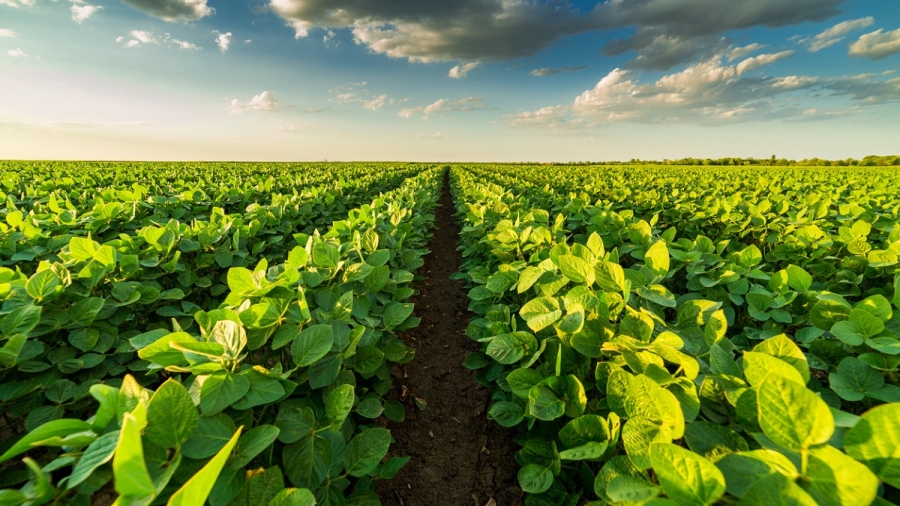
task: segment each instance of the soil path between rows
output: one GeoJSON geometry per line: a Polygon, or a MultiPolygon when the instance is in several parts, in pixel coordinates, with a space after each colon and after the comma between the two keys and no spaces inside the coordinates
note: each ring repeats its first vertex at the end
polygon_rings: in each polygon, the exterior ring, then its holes
{"type": "Polygon", "coordinates": [[[404,422],[387,424],[396,442],[391,445],[389,456],[411,456],[410,460],[395,478],[378,483],[377,490],[384,506],[517,506],[523,503],[523,494],[517,483],[514,454],[517,449],[511,433],[485,417],[492,390],[477,384],[473,373],[462,366],[466,354],[479,349],[479,345],[464,334],[471,314],[467,312],[468,299],[464,281],[452,281],[449,277],[459,269],[461,257],[457,249],[459,229],[453,216],[453,204],[446,175],[436,215],[436,230],[428,246],[430,252],[421,271],[426,278],[417,284],[420,293],[413,298],[415,315],[422,320],[417,328],[400,333],[400,337],[416,350],[415,360],[405,365],[396,367],[393,372],[395,389],[389,397],[402,400],[408,414],[404,422]],[[427,406],[423,411],[417,408],[415,398],[423,399],[427,406]]]}

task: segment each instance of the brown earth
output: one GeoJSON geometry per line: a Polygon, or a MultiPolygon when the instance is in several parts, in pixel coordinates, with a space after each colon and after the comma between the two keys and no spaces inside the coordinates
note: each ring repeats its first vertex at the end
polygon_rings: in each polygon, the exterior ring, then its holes
{"type": "Polygon", "coordinates": [[[388,397],[402,400],[407,410],[406,421],[387,425],[396,441],[388,456],[411,456],[410,460],[395,478],[377,483],[377,492],[385,506],[474,506],[514,506],[523,504],[523,494],[517,482],[514,454],[518,448],[512,439],[512,433],[486,418],[486,412],[490,401],[491,389],[477,384],[473,373],[462,366],[466,354],[479,350],[479,345],[464,334],[471,314],[467,312],[468,298],[464,282],[451,280],[449,276],[458,271],[461,259],[457,249],[459,229],[453,217],[453,206],[446,178],[436,214],[436,231],[428,246],[431,251],[420,271],[426,277],[416,285],[420,292],[413,300],[415,307],[414,314],[422,319],[419,327],[401,333],[400,337],[416,350],[415,360],[403,366],[396,366],[393,372],[395,389],[388,397]],[[416,406],[416,398],[428,405],[423,411],[416,406]]]}

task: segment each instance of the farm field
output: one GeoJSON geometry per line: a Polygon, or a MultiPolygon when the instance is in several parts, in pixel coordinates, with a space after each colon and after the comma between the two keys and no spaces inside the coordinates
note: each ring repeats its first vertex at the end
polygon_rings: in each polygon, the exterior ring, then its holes
{"type": "Polygon", "coordinates": [[[765,504],[900,505],[900,170],[888,167],[716,167],[363,163],[335,164],[0,162],[0,402],[0,504],[423,505],[765,504]]]}

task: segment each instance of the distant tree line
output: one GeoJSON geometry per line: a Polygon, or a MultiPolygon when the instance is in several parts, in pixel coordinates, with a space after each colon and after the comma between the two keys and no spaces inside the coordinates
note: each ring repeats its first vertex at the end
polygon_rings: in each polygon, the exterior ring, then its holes
{"type": "Polygon", "coordinates": [[[850,158],[841,160],[831,160],[815,158],[796,160],[777,157],[773,155],[769,158],[744,158],[730,157],[714,159],[708,158],[692,158],[653,160],[632,159],[628,161],[615,161],[593,162],[583,161],[562,163],[558,162],[550,163],[545,165],[629,165],[640,164],[657,165],[708,166],[900,166],[900,155],[878,156],[872,155],[859,159],[850,158]]]}

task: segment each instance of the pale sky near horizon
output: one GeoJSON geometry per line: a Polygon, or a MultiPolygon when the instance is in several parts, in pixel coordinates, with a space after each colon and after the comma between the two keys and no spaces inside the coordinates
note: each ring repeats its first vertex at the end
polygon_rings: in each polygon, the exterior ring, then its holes
{"type": "Polygon", "coordinates": [[[611,0],[605,1],[471,0],[0,0],[0,159],[552,161],[611,160],[713,157],[860,158],[869,154],[900,154],[900,2],[879,0],[611,0]]]}

